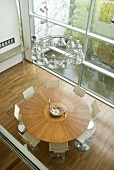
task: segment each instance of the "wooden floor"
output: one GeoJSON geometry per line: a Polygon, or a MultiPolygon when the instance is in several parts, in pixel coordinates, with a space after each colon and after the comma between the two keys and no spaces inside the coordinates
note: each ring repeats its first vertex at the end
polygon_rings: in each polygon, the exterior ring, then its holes
{"type": "MultiPolygon", "coordinates": [[[[47,167],[51,170],[59,170],[57,169],[64,170],[114,170],[114,109],[101,102],[97,100],[100,109],[100,113],[98,115],[95,119],[96,126],[98,126],[91,143],[91,148],[86,152],[81,152],[77,150],[74,146],[74,141],[69,141],[69,146],[70,150],[66,154],[66,159],[65,163],[57,165],[51,162],[49,152],[48,143],[42,141],[38,144],[40,149],[38,153],[35,153],[35,156],[47,167]]],[[[17,127],[18,123],[13,114],[14,110],[14,104],[16,103],[20,106],[23,104],[24,100],[22,92],[27,88],[32,85],[34,86],[35,90],[41,90],[46,88],[45,84],[47,80],[51,80],[60,79],[60,88],[64,88],[72,92],[73,87],[64,81],[47,72],[35,65],[29,62],[25,61],[24,63],[21,63],[1,73],[0,78],[0,122],[16,139],[20,140],[20,137],[17,132],[18,131],[17,127]]],[[[0,143],[0,170],[25,170],[29,169],[1,140],[0,143]]],[[[87,103],[89,107],[94,100],[94,98],[86,94],[84,99],[87,103]]]]}

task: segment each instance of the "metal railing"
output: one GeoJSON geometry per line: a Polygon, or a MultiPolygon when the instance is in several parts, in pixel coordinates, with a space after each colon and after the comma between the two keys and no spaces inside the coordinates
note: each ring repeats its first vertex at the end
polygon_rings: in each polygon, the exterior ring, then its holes
{"type": "Polygon", "coordinates": [[[34,170],[48,170],[48,168],[43,165],[35,156],[31,153],[18,141],[1,125],[0,126],[0,137],[3,142],[14,152],[15,152],[18,157],[31,169],[34,170]]]}

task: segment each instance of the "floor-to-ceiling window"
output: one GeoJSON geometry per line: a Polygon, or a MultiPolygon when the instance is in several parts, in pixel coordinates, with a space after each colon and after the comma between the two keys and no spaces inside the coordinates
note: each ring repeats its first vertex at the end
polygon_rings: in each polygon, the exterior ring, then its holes
{"type": "MultiPolygon", "coordinates": [[[[77,39],[80,40],[85,56],[85,58],[82,64],[83,67],[81,67],[81,64],[77,64],[76,67],[70,67],[69,69],[65,69],[61,68],[53,69],[52,70],[75,83],[77,83],[92,93],[107,101],[112,104],[114,104],[114,23],[113,25],[114,17],[114,1],[112,0],[62,0],[64,1],[56,0],[45,0],[47,1],[39,0],[40,1],[34,0],[29,0],[30,13],[31,33],[31,40],[35,36],[37,40],[48,36],[54,37],[55,36],[63,36],[68,39],[72,36],[72,40],[73,39],[75,43],[77,39]]],[[[50,56],[54,53],[51,49],[50,51],[46,51],[46,55],[50,56]]],[[[56,50],[55,55],[59,55],[56,50]]]]}

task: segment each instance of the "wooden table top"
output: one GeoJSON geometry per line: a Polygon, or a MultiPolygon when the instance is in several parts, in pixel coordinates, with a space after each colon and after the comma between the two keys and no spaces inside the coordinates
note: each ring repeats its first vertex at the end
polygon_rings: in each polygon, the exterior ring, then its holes
{"type": "Polygon", "coordinates": [[[40,139],[44,141],[51,142],[66,142],[74,139],[81,135],[86,129],[90,120],[90,112],[88,107],[84,100],[73,92],[71,92],[61,89],[45,89],[47,90],[39,91],[35,92],[35,93],[31,98],[26,101],[25,102],[23,107],[21,110],[22,114],[22,118],[26,128],[31,134],[40,139]],[[59,104],[58,105],[62,106],[65,110],[66,117],[61,116],[59,117],[52,116],[49,111],[48,104],[49,98],[51,105],[59,104]]]}

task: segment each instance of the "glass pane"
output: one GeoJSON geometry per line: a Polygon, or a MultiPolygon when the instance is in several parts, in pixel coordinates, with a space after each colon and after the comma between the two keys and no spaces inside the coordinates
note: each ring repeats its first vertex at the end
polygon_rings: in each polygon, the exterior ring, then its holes
{"type": "Polygon", "coordinates": [[[94,14],[92,19],[91,32],[101,35],[114,40],[114,24],[110,21],[114,21],[114,0],[96,0],[96,2],[94,10],[94,14]]]}
{"type": "MultiPolygon", "coordinates": [[[[56,69],[49,69],[57,73],[65,78],[66,78],[71,81],[75,83],[78,83],[78,79],[80,68],[80,63],[79,65],[75,65],[77,66],[73,68],[72,65],[70,68],[66,69],[65,69],[61,67],[60,67],[56,69]]],[[[64,57],[59,57],[61,56],[60,53],[55,52],[55,51],[52,50],[46,53],[47,57],[48,55],[48,60],[50,60],[53,53],[54,54],[56,55],[56,58],[59,63],[62,62],[63,58],[64,57]],[[57,59],[58,56],[59,59],[57,59]]]]}
{"type": "Polygon", "coordinates": [[[74,41],[79,40],[80,40],[81,43],[84,48],[84,45],[85,35],[71,30],[70,29],[66,29],[65,33],[64,33],[67,38],[70,38],[71,35],[74,41]]]}
{"type": "Polygon", "coordinates": [[[49,0],[47,1],[48,11],[48,16],[49,18],[62,23],[67,24],[68,24],[69,16],[70,1],[71,0],[62,0],[64,1],[59,0],[53,1],[54,0],[49,0]]]}
{"type": "MultiPolygon", "coordinates": [[[[36,30],[42,30],[38,32],[36,31],[36,41],[37,42],[33,43],[32,55],[33,63],[35,63],[37,65],[41,65],[45,66],[50,69],[68,79],[76,83],[78,82],[78,77],[80,68],[80,64],[81,60],[79,58],[79,61],[77,55],[75,55],[77,51],[76,50],[77,46],[76,48],[77,39],[80,40],[82,50],[83,52],[84,36],[84,35],[71,30],[69,30],[63,27],[50,23],[46,24],[39,25],[40,26],[44,25],[43,26],[45,27],[38,27],[38,26],[37,24],[36,30]],[[50,66],[49,68],[49,63],[53,57],[53,55],[55,55],[57,66],[54,66],[57,68],[53,68],[53,66],[50,66]],[[68,63],[67,68],[63,68],[66,67],[62,65],[62,63],[67,57],[66,58],[67,55],[65,54],[68,54],[68,63]],[[72,38],[72,43],[75,45],[72,47],[68,47],[68,41],[71,40],[72,38]],[[77,57],[74,59],[73,61],[73,57],[77,57]]],[[[41,22],[39,21],[41,20],[37,19],[38,22],[41,22]]]]}
{"type": "Polygon", "coordinates": [[[113,73],[114,73],[114,45],[98,40],[91,38],[90,38],[88,42],[88,47],[86,56],[86,60],[104,69],[113,73]]]}
{"type": "Polygon", "coordinates": [[[78,28],[85,30],[86,30],[87,23],[88,19],[88,16],[90,8],[90,1],[92,0],[85,0],[87,1],[83,0],[70,0],[70,4],[69,17],[69,25],[71,25],[78,28]]]}
{"type": "Polygon", "coordinates": [[[113,104],[114,104],[114,79],[103,74],[93,69],[86,66],[84,66],[83,72],[81,85],[89,91],[91,91],[93,93],[106,100],[113,104]]]}
{"type": "Polygon", "coordinates": [[[44,20],[36,18],[34,18],[35,28],[34,27],[35,31],[35,35],[39,38],[41,38],[47,36],[48,32],[47,31],[47,22],[44,20]]]}
{"type": "Polygon", "coordinates": [[[46,1],[42,0],[33,0],[34,13],[40,15],[47,17],[46,16],[46,11],[47,11],[45,7],[46,5],[47,7],[47,5],[46,1]]]}
{"type": "Polygon", "coordinates": [[[35,13],[49,18],[50,19],[52,19],[61,23],[68,24],[74,27],[77,27],[81,29],[86,29],[88,17],[90,5],[90,0],[63,0],[65,1],[57,0],[55,1],[51,0],[47,0],[47,2],[41,1],[43,0],[38,1],[34,0],[34,11],[35,13]]]}
{"type": "Polygon", "coordinates": [[[37,37],[38,38],[42,38],[48,36],[65,36],[66,38],[70,38],[71,35],[73,39],[73,41],[77,42],[76,41],[76,40],[80,40],[81,44],[84,46],[85,35],[71,30],[60,26],[54,24],[49,22],[47,22],[44,20],[36,18],[34,18],[35,28],[35,34],[37,37]]]}

